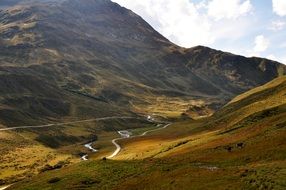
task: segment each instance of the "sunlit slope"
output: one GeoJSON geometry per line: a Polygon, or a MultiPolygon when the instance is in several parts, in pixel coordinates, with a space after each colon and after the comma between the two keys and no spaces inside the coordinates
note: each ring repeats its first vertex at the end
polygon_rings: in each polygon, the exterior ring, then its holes
{"type": "Polygon", "coordinates": [[[265,114],[265,117],[281,113],[280,109],[284,107],[286,103],[286,77],[282,76],[260,87],[256,88],[236,97],[228,104],[223,108],[213,117],[217,123],[218,123],[222,126],[232,126],[236,124],[244,119],[253,117],[254,115],[265,114]],[[229,122],[224,122],[227,120],[229,122]]]}
{"type": "MultiPolygon", "coordinates": [[[[273,80],[266,84],[262,86],[255,88],[244,93],[240,95],[239,95],[229,102],[228,105],[242,100],[248,98],[253,95],[256,94],[259,96],[259,94],[266,90],[271,91],[272,88],[274,91],[276,87],[284,84],[285,86],[286,77],[284,76],[282,76],[278,78],[274,80],[273,80]]],[[[277,94],[275,92],[271,95],[273,96],[277,96],[277,94]]]]}
{"type": "MultiPolygon", "coordinates": [[[[264,130],[269,130],[277,125],[285,125],[284,121],[286,102],[286,77],[284,76],[278,78],[263,86],[254,89],[237,97],[211,117],[195,121],[186,121],[182,123],[175,123],[165,130],[151,134],[147,137],[143,137],[137,141],[132,139],[123,141],[125,148],[122,152],[116,159],[137,159],[151,157],[161,157],[166,154],[171,154],[174,150],[176,155],[180,149],[184,152],[196,149],[198,144],[209,146],[208,142],[217,139],[217,142],[235,142],[247,138],[251,138],[262,134],[264,130]],[[165,147],[161,148],[163,144],[165,147]],[[191,148],[188,146],[194,146],[191,148]],[[185,149],[184,147],[189,147],[185,149]]],[[[281,134],[283,131],[278,130],[278,134],[281,134]]]]}
{"type": "Polygon", "coordinates": [[[286,107],[285,103],[286,85],[286,77],[282,77],[240,96],[220,110],[212,117],[195,121],[184,121],[176,123],[165,129],[137,139],[131,139],[121,142],[124,150],[116,157],[117,161],[95,161],[84,163],[57,171],[49,172],[40,175],[36,178],[30,179],[16,185],[12,189],[46,188],[57,189],[74,189],[78,188],[103,189],[254,189],[285,189],[286,183],[286,146],[285,142],[286,132],[286,107]]]}
{"type": "Polygon", "coordinates": [[[143,118],[121,118],[117,119],[111,119],[95,121],[78,122],[62,125],[57,125],[41,128],[34,128],[20,129],[8,131],[0,131],[0,147],[1,151],[0,160],[0,185],[14,183],[27,177],[28,176],[33,176],[44,170],[54,167],[61,167],[80,162],[83,155],[87,155],[91,159],[94,155],[102,158],[103,156],[110,155],[115,148],[111,141],[113,139],[119,137],[118,130],[131,129],[139,129],[143,127],[149,127],[153,128],[154,124],[147,121],[143,118]],[[94,153],[87,149],[83,144],[94,142],[92,146],[99,151],[94,153]]]}

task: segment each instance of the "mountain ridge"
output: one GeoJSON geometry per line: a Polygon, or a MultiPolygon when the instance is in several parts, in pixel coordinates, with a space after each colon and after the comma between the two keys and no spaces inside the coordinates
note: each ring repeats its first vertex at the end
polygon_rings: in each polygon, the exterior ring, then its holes
{"type": "Polygon", "coordinates": [[[11,189],[43,188],[64,189],[92,188],[99,189],[167,189],[187,189],[191,186],[195,189],[252,189],[278,187],[286,186],[282,176],[285,166],[285,114],[286,66],[271,60],[253,57],[249,58],[201,46],[182,48],[171,42],[156,31],[138,15],[108,0],[17,0],[7,1],[0,1],[0,128],[5,129],[0,132],[0,184],[14,184],[11,189]],[[136,136],[151,131],[146,135],[116,141],[119,137],[118,132],[125,130],[136,136]],[[105,159],[114,149],[115,140],[122,148],[114,160],[105,159]],[[86,143],[98,150],[95,154],[85,147],[86,143]],[[166,122],[174,122],[166,128],[160,125],[166,122]],[[41,128],[26,127],[13,128],[20,126],[37,126],[41,128]],[[91,161],[81,162],[83,157],[91,161]]]}
{"type": "Polygon", "coordinates": [[[286,154],[285,150],[286,104],[285,94],[286,90],[286,76],[283,76],[237,97],[213,116],[194,121],[190,120],[175,122],[167,128],[139,138],[127,139],[120,141],[120,145],[125,148],[114,158],[105,160],[95,156],[94,160],[80,163],[58,170],[45,172],[35,177],[24,180],[12,186],[11,189],[25,189],[35,187],[39,189],[43,188],[66,189],[75,189],[79,186],[94,189],[139,189],[143,188],[152,189],[188,189],[192,188],[197,189],[250,189],[269,188],[282,190],[285,186],[285,160],[286,154]],[[57,176],[54,183],[48,183],[57,176]],[[83,183],[87,181],[97,181],[93,183],[83,183]]]}
{"type": "MultiPolygon", "coordinates": [[[[246,58],[200,46],[187,49],[176,46],[156,31],[138,15],[108,0],[87,0],[83,3],[75,0],[58,2],[47,1],[19,1],[24,3],[9,7],[0,11],[0,71],[5,75],[20,75],[34,78],[34,86],[38,86],[43,81],[64,94],[65,98],[56,100],[61,103],[68,101],[71,109],[66,113],[65,117],[82,117],[81,109],[88,110],[85,117],[92,117],[92,107],[99,107],[95,97],[101,97],[109,103],[102,116],[108,116],[115,106],[117,110],[123,109],[127,112],[144,113],[153,112],[169,116],[179,115],[195,105],[210,110],[209,114],[220,107],[233,97],[247,90],[263,84],[280,75],[286,73],[286,66],[266,59],[246,58]],[[91,106],[77,106],[81,104],[73,102],[74,95],[79,96],[80,102],[89,101],[91,106]],[[173,106],[169,106],[166,100],[181,108],[175,111],[173,106]],[[155,111],[153,107],[160,107],[155,111]]],[[[27,111],[23,111],[23,122],[29,113],[36,122],[36,117],[48,119],[49,112],[53,112],[49,106],[44,109],[38,117],[28,111],[33,105],[33,93],[29,93],[30,99],[23,97],[19,93],[9,94],[2,88],[3,100],[0,105],[7,108],[7,102],[16,100],[28,106],[27,111]],[[5,100],[8,95],[9,101],[5,100]]],[[[8,111],[18,113],[19,107],[13,104],[8,111]]],[[[10,77],[7,83],[18,84],[17,80],[10,77]]],[[[49,99],[49,95],[41,94],[45,99],[49,99]]],[[[0,115],[1,121],[5,123],[5,117],[0,115]]],[[[39,104],[44,105],[40,100],[39,104]]]]}

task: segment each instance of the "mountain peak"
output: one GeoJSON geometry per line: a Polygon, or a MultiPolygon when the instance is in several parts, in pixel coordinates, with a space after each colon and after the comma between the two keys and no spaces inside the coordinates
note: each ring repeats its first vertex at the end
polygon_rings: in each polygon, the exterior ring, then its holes
{"type": "MultiPolygon", "coordinates": [[[[157,104],[158,97],[180,103],[180,110],[175,113],[181,113],[189,109],[189,106],[201,106],[207,108],[208,112],[221,106],[231,98],[240,93],[267,82],[281,74],[285,73],[285,67],[278,63],[262,59],[247,58],[201,46],[194,47],[189,49],[182,48],[170,42],[155,30],[139,16],[131,11],[108,0],[91,0],[39,1],[13,1],[26,5],[10,7],[0,11],[0,71],[4,73],[6,78],[5,84],[15,84],[14,95],[21,84],[18,78],[27,78],[35,86],[44,81],[59,97],[63,96],[65,99],[60,98],[56,100],[63,104],[67,98],[71,106],[75,106],[74,95],[95,100],[92,104],[94,108],[86,107],[86,103],[78,108],[78,111],[65,116],[80,116],[81,109],[97,109],[98,101],[112,102],[105,113],[110,113],[110,109],[123,108],[128,111],[135,109],[143,112],[148,110],[143,102],[150,102],[157,104]],[[60,95],[62,91],[67,92],[67,96],[60,95]],[[12,75],[8,79],[7,75],[12,75]]],[[[32,100],[37,89],[26,89],[31,98],[10,96],[26,105],[36,104],[32,100]]],[[[2,107],[11,107],[16,113],[20,104],[10,105],[11,99],[2,107]]],[[[41,111],[41,117],[48,117],[52,111],[49,106],[47,110],[41,111]]],[[[173,110],[178,108],[166,104],[161,107],[173,110]]],[[[46,91],[42,96],[50,101],[50,96],[46,91]]],[[[28,108],[22,112],[27,116],[32,111],[28,108]]],[[[5,92],[6,88],[0,88],[0,92],[5,92]]],[[[4,123],[6,115],[2,116],[4,123]]]]}

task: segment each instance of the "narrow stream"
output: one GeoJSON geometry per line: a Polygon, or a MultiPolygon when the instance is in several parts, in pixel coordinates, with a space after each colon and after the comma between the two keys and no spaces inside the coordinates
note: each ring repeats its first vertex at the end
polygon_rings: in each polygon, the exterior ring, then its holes
{"type": "MultiPolygon", "coordinates": [[[[117,138],[112,140],[112,143],[116,146],[116,150],[114,151],[112,155],[111,155],[106,158],[112,158],[118,154],[120,152],[121,148],[119,144],[116,141],[123,139],[136,137],[137,136],[132,136],[132,133],[127,130],[120,130],[122,131],[117,131],[118,134],[120,134],[121,138],[117,138]]],[[[139,136],[144,136],[148,133],[159,130],[166,128],[170,125],[172,124],[170,123],[169,123],[164,126],[160,128],[156,128],[148,131],[143,132],[141,135],[136,135],[139,136]]],[[[94,149],[92,146],[93,142],[86,144],[83,146],[88,149],[92,152],[96,152],[99,150],[94,149]]],[[[88,154],[86,154],[81,157],[81,158],[83,161],[87,161],[88,159],[88,154]]],[[[148,116],[147,118],[147,122],[148,121],[154,122],[154,119],[150,116],[148,116]]],[[[159,127],[162,125],[160,124],[159,124],[155,127],[159,127]]]]}
{"type": "MultiPolygon", "coordinates": [[[[83,146],[88,149],[92,152],[97,152],[98,150],[93,148],[92,146],[93,142],[89,143],[88,143],[83,146]]],[[[88,159],[88,154],[86,154],[81,157],[81,158],[83,161],[87,161],[88,159]]]]}

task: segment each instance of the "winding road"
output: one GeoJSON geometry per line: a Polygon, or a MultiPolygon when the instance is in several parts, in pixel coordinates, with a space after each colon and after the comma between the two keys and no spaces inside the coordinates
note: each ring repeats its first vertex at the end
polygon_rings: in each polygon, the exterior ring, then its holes
{"type": "Polygon", "coordinates": [[[116,116],[112,116],[110,117],[105,117],[92,119],[84,120],[75,121],[62,123],[49,124],[34,126],[22,126],[16,127],[4,128],[0,128],[0,131],[6,131],[20,129],[39,128],[42,128],[55,126],[59,126],[71,124],[81,123],[95,121],[101,121],[115,119],[128,119],[139,118],[137,117],[132,117],[122,116],[124,117],[116,116]]]}
{"type": "MultiPolygon", "coordinates": [[[[105,117],[92,119],[75,121],[69,122],[60,123],[50,124],[41,125],[33,126],[23,126],[4,128],[0,128],[0,132],[3,131],[7,131],[21,129],[40,128],[50,127],[57,126],[61,126],[71,124],[81,123],[95,121],[101,121],[115,119],[130,119],[137,118],[139,117],[121,116],[111,116],[109,117],[105,117]]],[[[106,158],[112,158],[116,156],[121,150],[121,146],[117,143],[117,141],[128,138],[132,138],[142,136],[144,136],[149,133],[155,131],[167,128],[172,123],[169,123],[163,126],[164,127],[154,129],[147,131],[146,131],[140,135],[135,136],[131,136],[131,133],[125,130],[126,131],[118,131],[118,132],[121,136],[121,138],[117,138],[112,140],[112,143],[115,145],[116,149],[111,155],[106,158]]],[[[93,152],[97,152],[97,150],[92,147],[92,143],[87,143],[89,144],[85,144],[84,146],[89,149],[93,152]]],[[[88,155],[81,156],[83,160],[88,160],[88,155]]],[[[146,120],[154,122],[151,118],[149,115],[146,120]]],[[[2,190],[2,188],[0,188],[0,190],[2,190]]]]}
{"type": "Polygon", "coordinates": [[[4,190],[11,186],[12,185],[7,185],[9,186],[0,187],[0,190],[4,190]]]}
{"type": "MultiPolygon", "coordinates": [[[[92,146],[93,142],[91,142],[89,143],[84,145],[84,147],[88,149],[92,152],[97,152],[98,150],[93,148],[92,146]]],[[[81,157],[81,158],[83,161],[87,161],[88,159],[88,154],[86,154],[81,157]]]]}
{"type": "MultiPolygon", "coordinates": [[[[3,131],[7,131],[19,129],[39,128],[42,128],[55,126],[59,126],[71,124],[88,122],[95,121],[100,121],[114,119],[128,119],[139,118],[137,117],[129,117],[125,116],[121,117],[117,116],[113,116],[111,117],[107,117],[99,118],[84,120],[69,122],[61,123],[49,124],[34,126],[24,126],[5,128],[0,128],[0,132],[3,131]]],[[[121,136],[121,138],[117,138],[112,140],[112,143],[115,145],[116,149],[111,155],[106,158],[110,158],[109,159],[114,157],[117,155],[118,155],[122,148],[121,147],[117,142],[118,141],[123,139],[132,138],[143,136],[151,132],[164,129],[171,125],[171,123],[168,123],[162,127],[146,131],[139,135],[134,136],[130,136],[132,135],[131,132],[130,132],[126,130],[122,131],[118,131],[118,132],[121,136]]],[[[89,149],[93,152],[97,152],[99,150],[97,150],[92,147],[92,144],[93,142],[89,143],[84,145],[84,146],[89,149]]],[[[12,185],[10,185],[6,186],[0,187],[0,190],[4,190],[10,187],[12,185]]],[[[88,156],[87,154],[83,156],[82,155],[82,160],[88,160],[88,156]]],[[[147,120],[150,121],[155,122],[152,120],[150,120],[149,115],[147,120]]],[[[156,125],[159,127],[161,124],[156,125]]]]}
{"type": "MultiPolygon", "coordinates": [[[[48,124],[32,126],[23,126],[4,128],[0,128],[0,132],[3,131],[8,131],[20,129],[24,129],[39,128],[43,128],[50,127],[67,125],[72,124],[89,122],[96,121],[101,121],[115,119],[130,119],[139,118],[139,117],[121,116],[108,116],[110,117],[106,117],[91,119],[75,121],[60,123],[48,124]]],[[[97,150],[92,147],[92,144],[93,142],[89,143],[84,145],[84,146],[89,149],[93,152],[97,152],[99,150],[97,150]]],[[[88,160],[88,155],[86,154],[81,157],[81,159],[85,161],[88,160]]],[[[113,139],[115,140],[111,141],[115,144],[117,139],[113,139]]],[[[0,187],[0,190],[4,189],[2,188],[8,188],[6,187],[0,187]]],[[[118,154],[117,152],[116,154],[118,154]]],[[[120,152],[120,149],[119,150],[120,152]]]]}
{"type": "Polygon", "coordinates": [[[116,142],[123,139],[132,138],[143,136],[144,136],[149,133],[152,132],[164,129],[171,125],[171,123],[169,123],[167,124],[162,127],[150,130],[144,132],[140,135],[135,136],[131,136],[131,133],[127,131],[118,131],[118,133],[122,136],[121,138],[117,138],[112,140],[112,143],[115,145],[116,149],[111,155],[107,157],[109,159],[115,157],[121,150],[121,146],[116,142]],[[127,136],[126,132],[130,133],[127,136]]]}

